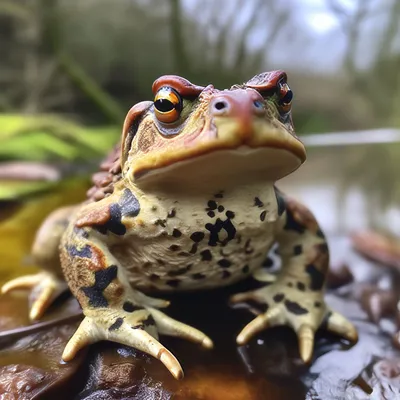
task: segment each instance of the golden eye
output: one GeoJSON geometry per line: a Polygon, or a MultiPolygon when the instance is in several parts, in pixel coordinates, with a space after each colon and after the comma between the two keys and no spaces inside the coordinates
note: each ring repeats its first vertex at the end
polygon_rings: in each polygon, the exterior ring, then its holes
{"type": "Polygon", "coordinates": [[[279,99],[278,103],[280,107],[281,112],[286,113],[290,111],[293,97],[293,93],[292,91],[286,82],[280,82],[278,86],[278,93],[279,99]]]}
{"type": "Polygon", "coordinates": [[[180,95],[173,89],[169,87],[162,87],[157,93],[154,100],[155,114],[157,118],[160,122],[167,123],[172,123],[178,120],[182,109],[182,101],[180,95]]]}

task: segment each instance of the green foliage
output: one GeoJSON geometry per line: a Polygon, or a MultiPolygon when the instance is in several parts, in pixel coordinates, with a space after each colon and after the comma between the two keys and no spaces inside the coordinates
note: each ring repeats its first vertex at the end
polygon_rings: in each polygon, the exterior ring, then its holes
{"type": "Polygon", "coordinates": [[[19,201],[42,195],[63,185],[66,179],[82,180],[82,185],[88,185],[90,173],[97,169],[97,164],[119,139],[119,129],[114,127],[91,128],[82,126],[64,118],[52,115],[26,116],[15,114],[0,114],[0,207],[2,202],[12,200],[19,201]],[[10,171],[12,166],[18,168],[18,176],[13,176],[10,171]],[[41,174],[35,174],[34,168],[40,168],[41,174]],[[48,174],[53,172],[53,176],[48,174]]]}
{"type": "Polygon", "coordinates": [[[0,160],[27,160],[44,162],[57,161],[57,163],[66,162],[79,162],[87,163],[92,160],[101,158],[118,141],[119,129],[115,127],[108,127],[94,128],[84,127],[67,119],[54,115],[24,116],[16,114],[0,114],[0,160]]]}

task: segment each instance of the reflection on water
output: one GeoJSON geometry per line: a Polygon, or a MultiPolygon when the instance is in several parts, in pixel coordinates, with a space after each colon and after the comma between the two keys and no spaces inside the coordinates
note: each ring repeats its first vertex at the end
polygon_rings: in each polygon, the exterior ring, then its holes
{"type": "Polygon", "coordinates": [[[300,199],[312,209],[327,234],[348,233],[352,231],[368,228],[386,229],[400,236],[400,180],[398,176],[398,169],[400,153],[400,131],[390,131],[373,131],[354,133],[350,134],[351,140],[346,140],[348,133],[328,135],[314,135],[304,140],[308,150],[308,158],[305,164],[293,174],[279,182],[279,187],[291,195],[300,199]]]}

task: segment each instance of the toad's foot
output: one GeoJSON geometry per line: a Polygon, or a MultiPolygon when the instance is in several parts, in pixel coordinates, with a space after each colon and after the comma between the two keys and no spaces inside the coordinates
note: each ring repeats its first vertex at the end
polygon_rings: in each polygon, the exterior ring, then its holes
{"type": "Polygon", "coordinates": [[[117,311],[106,308],[86,311],[86,317],[66,346],[62,356],[64,361],[71,361],[80,349],[86,346],[102,340],[107,340],[130,346],[149,354],[161,361],[176,379],[182,379],[183,371],[176,357],[158,341],[158,333],[183,338],[201,344],[204,348],[213,348],[212,340],[199,330],[171,318],[162,312],[150,307],[142,308],[134,307],[127,311],[117,311]]]}
{"type": "Polygon", "coordinates": [[[300,283],[300,287],[290,287],[282,281],[278,281],[272,285],[260,289],[248,292],[236,294],[231,299],[231,303],[236,303],[248,301],[254,301],[265,307],[266,311],[260,314],[246,326],[244,328],[237,337],[237,342],[240,346],[246,343],[255,335],[266,328],[282,325],[288,325],[292,327],[298,335],[300,355],[304,362],[308,363],[312,358],[315,332],[322,324],[330,331],[343,337],[352,342],[356,342],[358,338],[357,332],[354,326],[344,317],[328,308],[324,301],[322,291],[315,292],[307,291],[300,283]]]}
{"type": "Polygon", "coordinates": [[[43,271],[37,274],[22,276],[12,280],[3,285],[0,293],[5,294],[14,290],[23,289],[31,289],[30,298],[31,307],[30,310],[29,317],[32,321],[40,319],[48,308],[59,295],[68,289],[66,282],[52,273],[45,271],[43,271]]]}

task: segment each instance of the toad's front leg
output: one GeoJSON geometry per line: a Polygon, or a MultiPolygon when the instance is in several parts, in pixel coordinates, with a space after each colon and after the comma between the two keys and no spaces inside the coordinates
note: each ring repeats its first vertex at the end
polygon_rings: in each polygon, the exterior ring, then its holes
{"type": "Polygon", "coordinates": [[[109,212],[109,205],[102,209],[98,208],[89,211],[86,217],[69,228],[64,237],[61,248],[61,258],[63,270],[70,288],[82,307],[85,317],[83,321],[67,345],[62,356],[63,360],[70,361],[82,347],[103,340],[108,340],[131,346],[147,353],[159,359],[168,369],[175,378],[179,379],[184,376],[182,369],[176,358],[163,345],[158,342],[158,333],[162,334],[179,337],[199,343],[208,349],[213,346],[212,341],[201,331],[173,319],[157,309],[168,306],[168,301],[149,297],[131,287],[123,269],[119,262],[109,251],[107,241],[110,237],[103,232],[109,228],[115,232],[114,236],[123,234],[122,223],[119,219],[120,230],[114,229],[117,225],[116,216],[109,212]]]}
{"type": "Polygon", "coordinates": [[[357,341],[357,332],[354,326],[344,317],[331,309],[326,305],[323,297],[326,277],[329,264],[329,257],[328,248],[324,236],[312,214],[301,204],[291,199],[285,198],[277,190],[277,196],[282,214],[277,226],[277,239],[279,243],[282,260],[282,271],[275,282],[270,285],[260,289],[235,295],[231,299],[233,303],[251,300],[261,304],[268,309],[250,322],[240,333],[237,338],[237,344],[244,344],[257,333],[269,327],[281,325],[290,325],[298,334],[300,355],[305,362],[309,362],[312,357],[315,331],[322,325],[331,331],[353,342],[357,341]]]}

